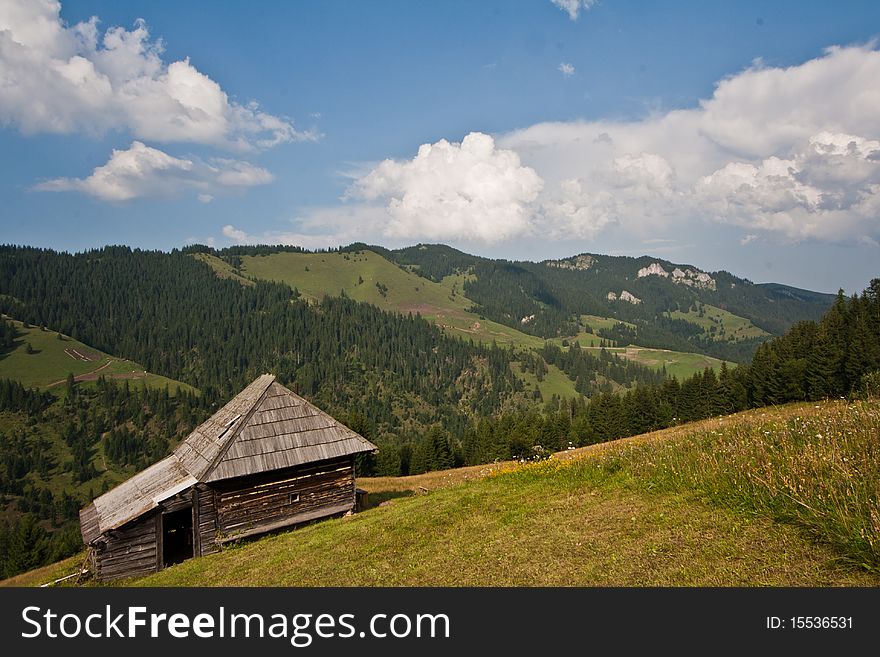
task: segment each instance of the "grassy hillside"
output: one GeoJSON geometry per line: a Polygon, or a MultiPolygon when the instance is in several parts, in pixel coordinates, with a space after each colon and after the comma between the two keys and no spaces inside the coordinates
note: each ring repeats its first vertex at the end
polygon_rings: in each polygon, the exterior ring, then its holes
{"type": "Polygon", "coordinates": [[[277,253],[265,256],[243,256],[241,272],[250,277],[281,282],[298,289],[306,298],[319,299],[327,295],[338,296],[343,292],[354,300],[373,304],[383,309],[403,313],[418,313],[442,327],[447,333],[485,343],[493,342],[524,348],[541,347],[543,340],[487,320],[467,310],[474,304],[463,296],[461,284],[457,277],[452,276],[442,283],[430,281],[396,265],[371,250],[346,253],[277,253]]]}
{"type": "Polygon", "coordinates": [[[69,372],[73,373],[77,381],[95,380],[100,376],[110,379],[127,379],[156,388],[168,387],[173,392],[182,386],[191,391],[195,390],[187,385],[165,377],[146,372],[139,363],[111,356],[80,342],[51,330],[43,330],[38,327],[25,328],[21,322],[11,320],[19,333],[14,351],[0,355],[0,378],[15,379],[27,387],[61,389],[69,372]],[[33,353],[27,353],[29,344],[33,353]]]}
{"type": "Polygon", "coordinates": [[[880,585],[880,530],[876,489],[880,474],[880,457],[873,448],[880,425],[880,402],[826,402],[755,410],[561,454],[532,465],[498,464],[412,477],[359,480],[375,500],[389,502],[351,517],[317,523],[301,529],[228,548],[213,556],[195,559],[131,583],[138,585],[405,585],[606,585],[781,586],[880,585]]]}
{"type": "Polygon", "coordinates": [[[673,319],[681,319],[700,326],[706,335],[716,340],[736,341],[753,338],[758,338],[769,336],[767,332],[754,325],[750,320],[733,314],[727,311],[708,304],[702,304],[699,311],[691,307],[687,312],[675,311],[665,314],[673,319]]]}
{"type": "Polygon", "coordinates": [[[241,284],[249,286],[255,286],[254,281],[243,276],[236,272],[232,266],[222,259],[214,255],[206,253],[195,253],[191,256],[199,261],[206,263],[213,269],[219,278],[235,280],[241,284]]]}
{"type": "MultiPolygon", "coordinates": [[[[384,309],[402,313],[417,312],[442,328],[448,334],[488,344],[492,342],[522,349],[540,349],[544,343],[543,339],[490,320],[469,310],[475,304],[462,293],[465,281],[472,276],[462,273],[448,274],[439,283],[420,276],[369,250],[338,253],[301,253],[285,252],[256,256],[243,256],[241,271],[247,277],[281,282],[298,289],[304,297],[315,300],[344,293],[352,299],[372,304],[384,309]]],[[[720,366],[720,360],[695,354],[658,350],[621,349],[616,353],[659,370],[665,364],[669,373],[684,378],[709,366],[720,366]]],[[[602,339],[595,331],[613,326],[618,320],[592,315],[582,315],[581,326],[589,326],[593,332],[585,331],[565,339],[571,342],[578,340],[582,346],[599,345],[602,339]]],[[[548,399],[550,395],[575,396],[573,383],[559,371],[550,375],[540,387],[543,396],[548,399]]],[[[223,277],[244,280],[222,259],[206,254],[195,254],[223,277]]],[[[523,382],[535,386],[534,378],[514,369],[523,382]]],[[[552,340],[560,345],[563,338],[552,340]]]]}
{"type": "Polygon", "coordinates": [[[668,376],[676,376],[680,381],[708,367],[714,368],[717,372],[721,365],[721,360],[701,354],[680,352],[661,349],[650,349],[632,345],[621,348],[608,348],[609,353],[616,353],[641,364],[658,370],[665,367],[668,376]]]}
{"type": "Polygon", "coordinates": [[[523,370],[520,363],[513,363],[512,367],[516,375],[522,379],[529,390],[539,389],[543,399],[548,400],[555,395],[561,398],[569,398],[578,396],[574,383],[567,375],[554,365],[547,365],[548,370],[541,381],[538,381],[537,376],[528,370],[523,370]]]}

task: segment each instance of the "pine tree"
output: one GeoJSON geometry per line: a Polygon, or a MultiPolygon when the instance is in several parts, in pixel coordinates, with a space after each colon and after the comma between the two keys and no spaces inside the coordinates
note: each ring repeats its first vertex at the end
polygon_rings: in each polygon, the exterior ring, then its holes
{"type": "Polygon", "coordinates": [[[834,382],[837,369],[836,360],[826,328],[823,323],[818,330],[815,343],[807,358],[806,377],[806,390],[808,398],[814,401],[827,398],[835,394],[834,382]]]}
{"type": "Polygon", "coordinates": [[[7,554],[5,566],[8,575],[28,571],[43,565],[47,561],[49,547],[47,532],[39,525],[35,516],[30,513],[25,513],[12,525],[7,544],[7,554]]]}

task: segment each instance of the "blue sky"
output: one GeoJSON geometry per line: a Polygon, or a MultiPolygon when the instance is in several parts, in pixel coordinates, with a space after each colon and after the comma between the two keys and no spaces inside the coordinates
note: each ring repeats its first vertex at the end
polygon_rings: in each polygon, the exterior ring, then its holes
{"type": "Polygon", "coordinates": [[[880,273],[880,55],[874,42],[880,23],[880,3],[537,1],[507,2],[68,2],[0,0],[0,77],[11,81],[0,89],[0,241],[78,250],[115,242],[166,250],[194,241],[218,245],[284,241],[318,248],[360,240],[394,246],[434,240],[493,257],[541,259],[585,251],[658,257],[711,270],[726,269],[756,281],[776,281],[821,290],[859,290],[880,273]]]}

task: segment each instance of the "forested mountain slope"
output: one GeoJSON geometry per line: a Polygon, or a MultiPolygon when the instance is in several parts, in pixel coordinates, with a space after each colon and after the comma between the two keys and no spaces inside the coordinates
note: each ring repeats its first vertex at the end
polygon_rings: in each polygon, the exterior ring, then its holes
{"type": "Polygon", "coordinates": [[[399,312],[417,310],[452,334],[469,335],[475,339],[535,348],[534,339],[562,339],[586,335],[619,346],[633,345],[705,354],[733,362],[747,362],[761,342],[771,335],[780,335],[797,321],[819,318],[835,297],[777,284],[756,284],[723,271],[706,273],[692,266],[644,256],[639,258],[582,254],[563,259],[538,262],[495,260],[467,254],[444,245],[420,245],[396,250],[356,243],[336,251],[313,253],[297,247],[241,246],[218,250],[195,246],[199,257],[213,263],[219,275],[284,282],[313,298],[344,295],[399,312]]]}
{"type": "Polygon", "coordinates": [[[471,274],[463,286],[464,294],[476,303],[478,311],[504,324],[519,323],[521,330],[544,337],[576,334],[582,314],[609,317],[637,326],[628,336],[640,345],[699,351],[730,360],[747,361],[762,338],[762,332],[779,335],[798,321],[819,318],[833,301],[834,296],[775,284],[757,285],[724,271],[704,272],[692,266],[646,256],[638,258],[584,254],[563,259],[534,262],[494,260],[468,255],[444,245],[421,245],[395,251],[382,250],[386,256],[435,281],[458,272],[471,274]],[[758,330],[749,334],[704,331],[700,323],[670,317],[668,313],[693,311],[698,314],[703,307],[719,309],[746,320],[758,330]]]}

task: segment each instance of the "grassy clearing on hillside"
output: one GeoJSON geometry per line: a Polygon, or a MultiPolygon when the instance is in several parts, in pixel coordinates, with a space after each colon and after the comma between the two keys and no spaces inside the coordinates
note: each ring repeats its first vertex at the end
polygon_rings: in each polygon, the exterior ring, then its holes
{"type": "Polygon", "coordinates": [[[563,345],[563,341],[570,345],[577,341],[581,348],[599,348],[603,341],[615,345],[614,341],[609,340],[591,332],[582,331],[575,335],[566,337],[552,338],[547,341],[562,348],[567,348],[563,345]]]}
{"type": "Polygon", "coordinates": [[[634,324],[613,318],[605,317],[601,317],[593,315],[580,315],[580,322],[582,326],[589,326],[592,330],[593,333],[601,329],[612,329],[616,324],[621,323],[630,328],[637,328],[634,324]]]}
{"type": "Polygon", "coordinates": [[[9,353],[0,355],[0,377],[18,381],[27,387],[51,388],[60,392],[68,373],[73,373],[77,381],[96,380],[100,375],[110,379],[131,379],[132,385],[145,384],[150,387],[163,388],[166,384],[172,392],[182,387],[192,391],[191,387],[168,378],[145,372],[143,367],[135,362],[113,357],[67,336],[60,338],[57,332],[49,330],[44,331],[37,327],[24,328],[22,322],[12,320],[19,334],[15,348],[9,353]],[[33,353],[26,353],[29,343],[33,353]]]}
{"type": "Polygon", "coordinates": [[[749,320],[712,305],[702,304],[703,316],[701,317],[699,311],[691,310],[686,312],[676,311],[665,313],[669,318],[685,320],[701,327],[707,335],[712,335],[717,340],[729,340],[736,341],[745,339],[763,337],[770,334],[756,326],[749,320]],[[710,332],[714,326],[715,333],[710,332]]]}
{"type": "Polygon", "coordinates": [[[447,308],[463,310],[471,303],[461,295],[452,296],[451,290],[399,267],[377,254],[370,251],[347,253],[277,253],[265,256],[243,256],[242,269],[247,275],[261,279],[278,281],[297,288],[306,298],[321,299],[326,295],[339,296],[342,290],[352,299],[373,304],[382,308],[395,311],[428,314],[447,308]]]}
{"type": "Polygon", "coordinates": [[[320,299],[327,295],[338,296],[343,289],[347,296],[357,301],[370,303],[385,310],[403,313],[419,313],[426,319],[435,323],[449,334],[487,344],[492,342],[524,348],[541,348],[543,340],[489,320],[484,319],[469,310],[474,303],[463,295],[464,276],[450,277],[441,284],[419,276],[390,262],[374,252],[364,251],[355,253],[278,253],[265,256],[243,256],[243,272],[255,278],[281,282],[296,288],[308,299],[320,299]]]}
{"type": "Polygon", "coordinates": [[[707,367],[715,368],[716,374],[720,368],[722,361],[716,358],[700,354],[672,351],[661,349],[650,349],[631,345],[624,348],[609,348],[608,351],[655,369],[660,370],[665,366],[668,375],[677,377],[681,381],[698,372],[702,372],[707,367]]]}
{"type": "Polygon", "coordinates": [[[192,257],[209,265],[215,272],[219,278],[235,280],[243,285],[250,286],[256,285],[253,281],[238,274],[227,262],[216,256],[205,253],[193,253],[192,257]]]}
{"type": "MultiPolygon", "coordinates": [[[[625,347],[605,347],[607,351],[654,369],[659,370],[665,366],[668,376],[675,376],[681,381],[708,367],[714,368],[717,374],[723,361],[713,357],[695,353],[646,348],[635,345],[629,345],[625,347]]],[[[593,349],[595,354],[603,347],[599,346],[604,338],[593,334],[582,332],[580,334],[566,338],[569,344],[577,340],[582,349],[593,349]]],[[[562,338],[553,338],[550,342],[562,348],[562,338]]]]}
{"type": "Polygon", "coordinates": [[[24,328],[21,322],[13,321],[19,336],[14,350],[0,357],[0,377],[16,380],[28,387],[45,387],[54,382],[65,378],[67,374],[82,375],[107,365],[111,358],[106,354],[67,337],[59,339],[57,331],[43,331],[37,327],[24,328]],[[27,354],[27,344],[31,345],[33,353],[27,354]],[[77,352],[91,360],[85,360],[75,355],[77,352]]]}
{"type": "Polygon", "coordinates": [[[513,371],[525,384],[528,390],[534,390],[536,386],[541,392],[543,400],[548,401],[555,395],[561,398],[570,398],[579,397],[579,393],[575,390],[574,383],[564,372],[554,365],[550,364],[547,366],[548,370],[542,381],[538,381],[536,375],[531,372],[522,370],[519,362],[511,364],[513,371]]]}
{"type": "Polygon", "coordinates": [[[763,409],[592,447],[533,465],[484,466],[467,470],[465,482],[418,494],[446,482],[441,473],[409,478],[358,482],[390,503],[352,517],[329,521],[246,544],[176,566],[134,583],[154,585],[714,585],[877,586],[880,575],[853,565],[868,564],[864,547],[876,546],[877,484],[880,479],[876,441],[880,403],[850,405],[832,403],[763,409]]]}

